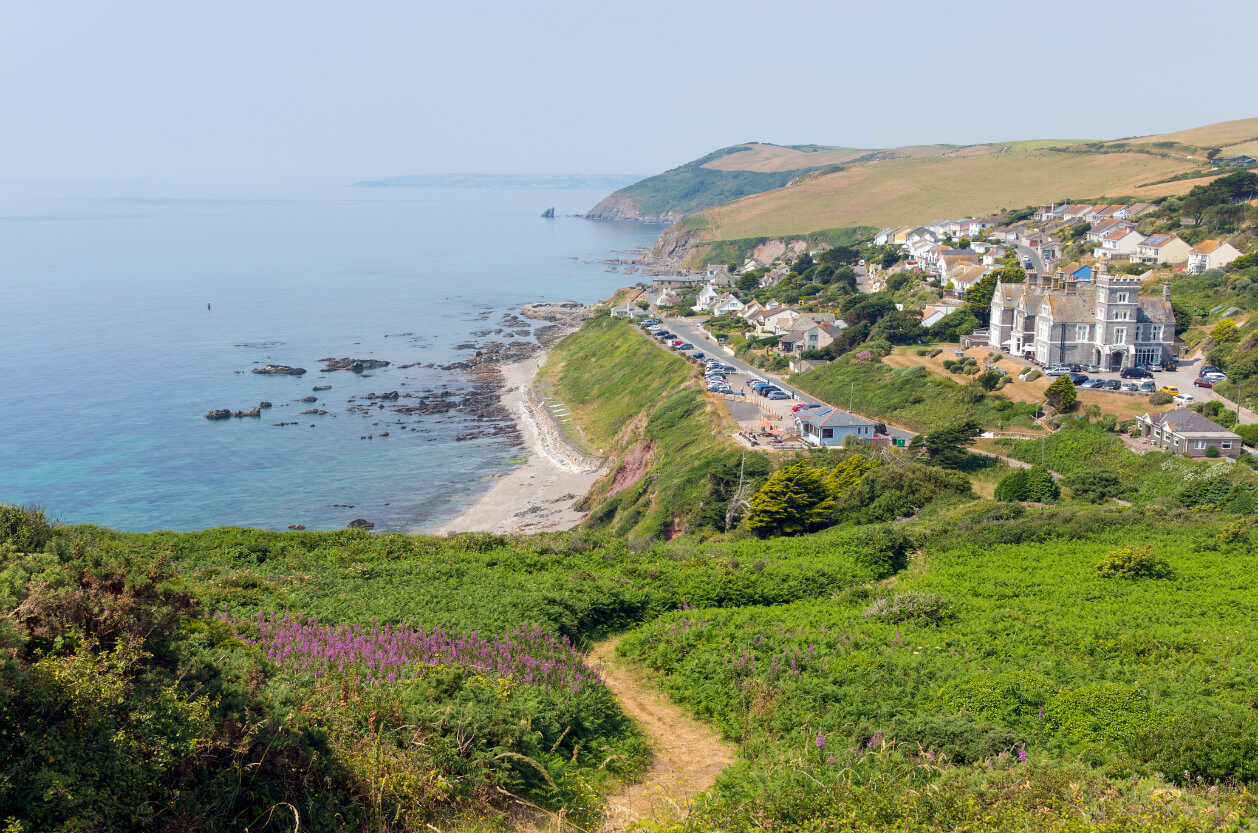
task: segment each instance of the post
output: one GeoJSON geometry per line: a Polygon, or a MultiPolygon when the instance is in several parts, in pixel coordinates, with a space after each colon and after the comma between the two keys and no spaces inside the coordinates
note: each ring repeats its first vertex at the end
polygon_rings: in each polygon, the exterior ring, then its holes
{"type": "Polygon", "coordinates": [[[854,399],[854,381],[851,386],[849,401],[849,412],[851,412],[853,407],[854,399]]]}

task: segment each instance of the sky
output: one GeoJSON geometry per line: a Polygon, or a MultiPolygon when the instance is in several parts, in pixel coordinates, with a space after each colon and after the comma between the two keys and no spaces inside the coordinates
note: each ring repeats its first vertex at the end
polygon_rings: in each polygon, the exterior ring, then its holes
{"type": "Polygon", "coordinates": [[[183,179],[351,181],[416,173],[656,173],[724,146],[749,141],[870,147],[1041,138],[1113,138],[1162,132],[1258,115],[1252,52],[1258,2],[1227,0],[1202,6],[1153,0],[1136,5],[1092,2],[951,4],[918,2],[743,2],[554,0],[445,2],[285,0],[0,0],[0,180],[183,179]]]}

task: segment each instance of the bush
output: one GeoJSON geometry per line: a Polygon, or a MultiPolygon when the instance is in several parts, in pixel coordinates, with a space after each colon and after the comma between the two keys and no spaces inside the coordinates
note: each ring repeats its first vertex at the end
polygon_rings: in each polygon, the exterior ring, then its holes
{"type": "Polygon", "coordinates": [[[1184,783],[1200,779],[1208,782],[1237,781],[1252,783],[1258,780],[1258,720],[1248,715],[1220,717],[1194,714],[1159,724],[1131,739],[1127,750],[1134,759],[1155,765],[1166,778],[1184,783]]]}
{"type": "Polygon", "coordinates": [[[890,739],[926,751],[933,751],[953,763],[963,765],[979,763],[1007,752],[1025,749],[1026,739],[1008,728],[978,719],[966,713],[955,714],[929,715],[909,719],[897,718],[885,732],[890,739]]]}
{"type": "Polygon", "coordinates": [[[1173,400],[1172,396],[1166,393],[1159,391],[1149,394],[1148,400],[1148,404],[1158,406],[1171,403],[1173,400]]]}
{"type": "Polygon", "coordinates": [[[907,566],[908,555],[912,548],[911,540],[901,531],[892,527],[879,527],[858,532],[851,539],[857,550],[854,560],[857,565],[874,571],[878,578],[884,578],[902,570],[907,566]]]}
{"type": "Polygon", "coordinates": [[[1117,475],[1109,471],[1095,470],[1075,473],[1064,480],[1066,486],[1070,488],[1073,497],[1088,503],[1098,504],[1130,492],[1130,487],[1126,486],[1117,475]]]}
{"type": "Polygon", "coordinates": [[[1059,411],[1068,411],[1074,406],[1077,400],[1077,393],[1073,382],[1068,375],[1061,375],[1046,390],[1046,396],[1047,402],[1059,411]]]}
{"type": "Polygon", "coordinates": [[[798,534],[823,527],[834,521],[835,500],[825,481],[825,473],[804,460],[784,467],[770,477],[753,496],[746,521],[747,529],[761,537],[789,534],[798,534]]]}
{"type": "Polygon", "coordinates": [[[895,624],[913,621],[926,624],[938,624],[951,616],[951,602],[945,597],[934,593],[918,592],[903,592],[877,598],[862,613],[863,618],[877,618],[895,624]]]}
{"type": "Polygon", "coordinates": [[[1000,479],[994,493],[994,499],[1005,502],[1020,502],[1025,499],[1027,475],[1027,469],[1019,469],[1000,479]]]}
{"type": "Polygon", "coordinates": [[[898,517],[906,517],[914,514],[937,498],[946,495],[971,495],[970,481],[963,473],[914,463],[901,467],[884,466],[869,473],[843,497],[840,507],[840,514],[856,523],[873,523],[891,521],[898,517]]]}
{"type": "Polygon", "coordinates": [[[1049,470],[1037,466],[1030,469],[1020,469],[1003,478],[998,484],[994,495],[997,500],[1008,502],[1028,501],[1045,503],[1054,501],[1060,497],[1060,489],[1049,470]]]}
{"type": "Polygon", "coordinates": [[[33,553],[42,551],[51,536],[51,527],[41,509],[32,506],[22,507],[14,505],[0,504],[0,542],[9,542],[20,553],[33,553]]]}
{"type": "Polygon", "coordinates": [[[1097,566],[1097,575],[1106,578],[1141,579],[1174,579],[1175,575],[1172,567],[1166,559],[1154,553],[1151,544],[1139,549],[1129,546],[1110,552],[1097,566]]]}

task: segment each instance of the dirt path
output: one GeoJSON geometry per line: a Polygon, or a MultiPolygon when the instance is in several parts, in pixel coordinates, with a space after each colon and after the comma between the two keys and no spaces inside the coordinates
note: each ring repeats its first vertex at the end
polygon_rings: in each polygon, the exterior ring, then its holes
{"type": "Polygon", "coordinates": [[[666,821],[684,817],[694,797],[712,786],[718,774],[735,759],[734,752],[714,730],[692,719],[637,673],[625,667],[614,655],[618,637],[596,645],[589,655],[589,662],[598,666],[605,682],[616,696],[624,709],[650,737],[655,757],[653,765],[641,783],[630,786],[608,799],[607,817],[602,829],[606,833],[626,830],[632,823],[643,820],[666,821]]]}

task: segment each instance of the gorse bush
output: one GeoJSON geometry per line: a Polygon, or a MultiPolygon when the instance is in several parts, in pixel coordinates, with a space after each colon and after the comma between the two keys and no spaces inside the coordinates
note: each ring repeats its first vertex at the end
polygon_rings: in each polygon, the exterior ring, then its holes
{"type": "Polygon", "coordinates": [[[51,537],[51,526],[47,521],[42,510],[36,507],[24,507],[0,504],[0,543],[10,543],[17,552],[28,553],[41,551],[51,537]]]}
{"type": "Polygon", "coordinates": [[[1154,553],[1151,544],[1141,548],[1127,546],[1110,552],[1102,561],[1097,564],[1096,571],[1099,576],[1106,578],[1141,579],[1175,579],[1175,573],[1167,559],[1154,553]]]}
{"type": "Polygon", "coordinates": [[[931,624],[937,624],[950,616],[952,605],[948,599],[937,594],[914,592],[902,592],[878,598],[863,611],[862,616],[866,618],[876,618],[893,623],[915,622],[931,624]]]}
{"type": "Polygon", "coordinates": [[[1016,757],[1027,745],[1027,739],[1004,726],[977,719],[966,713],[919,716],[914,718],[898,718],[890,723],[886,731],[887,738],[927,752],[937,753],[940,758],[956,764],[970,764],[979,763],[1006,754],[1016,757]]]}

